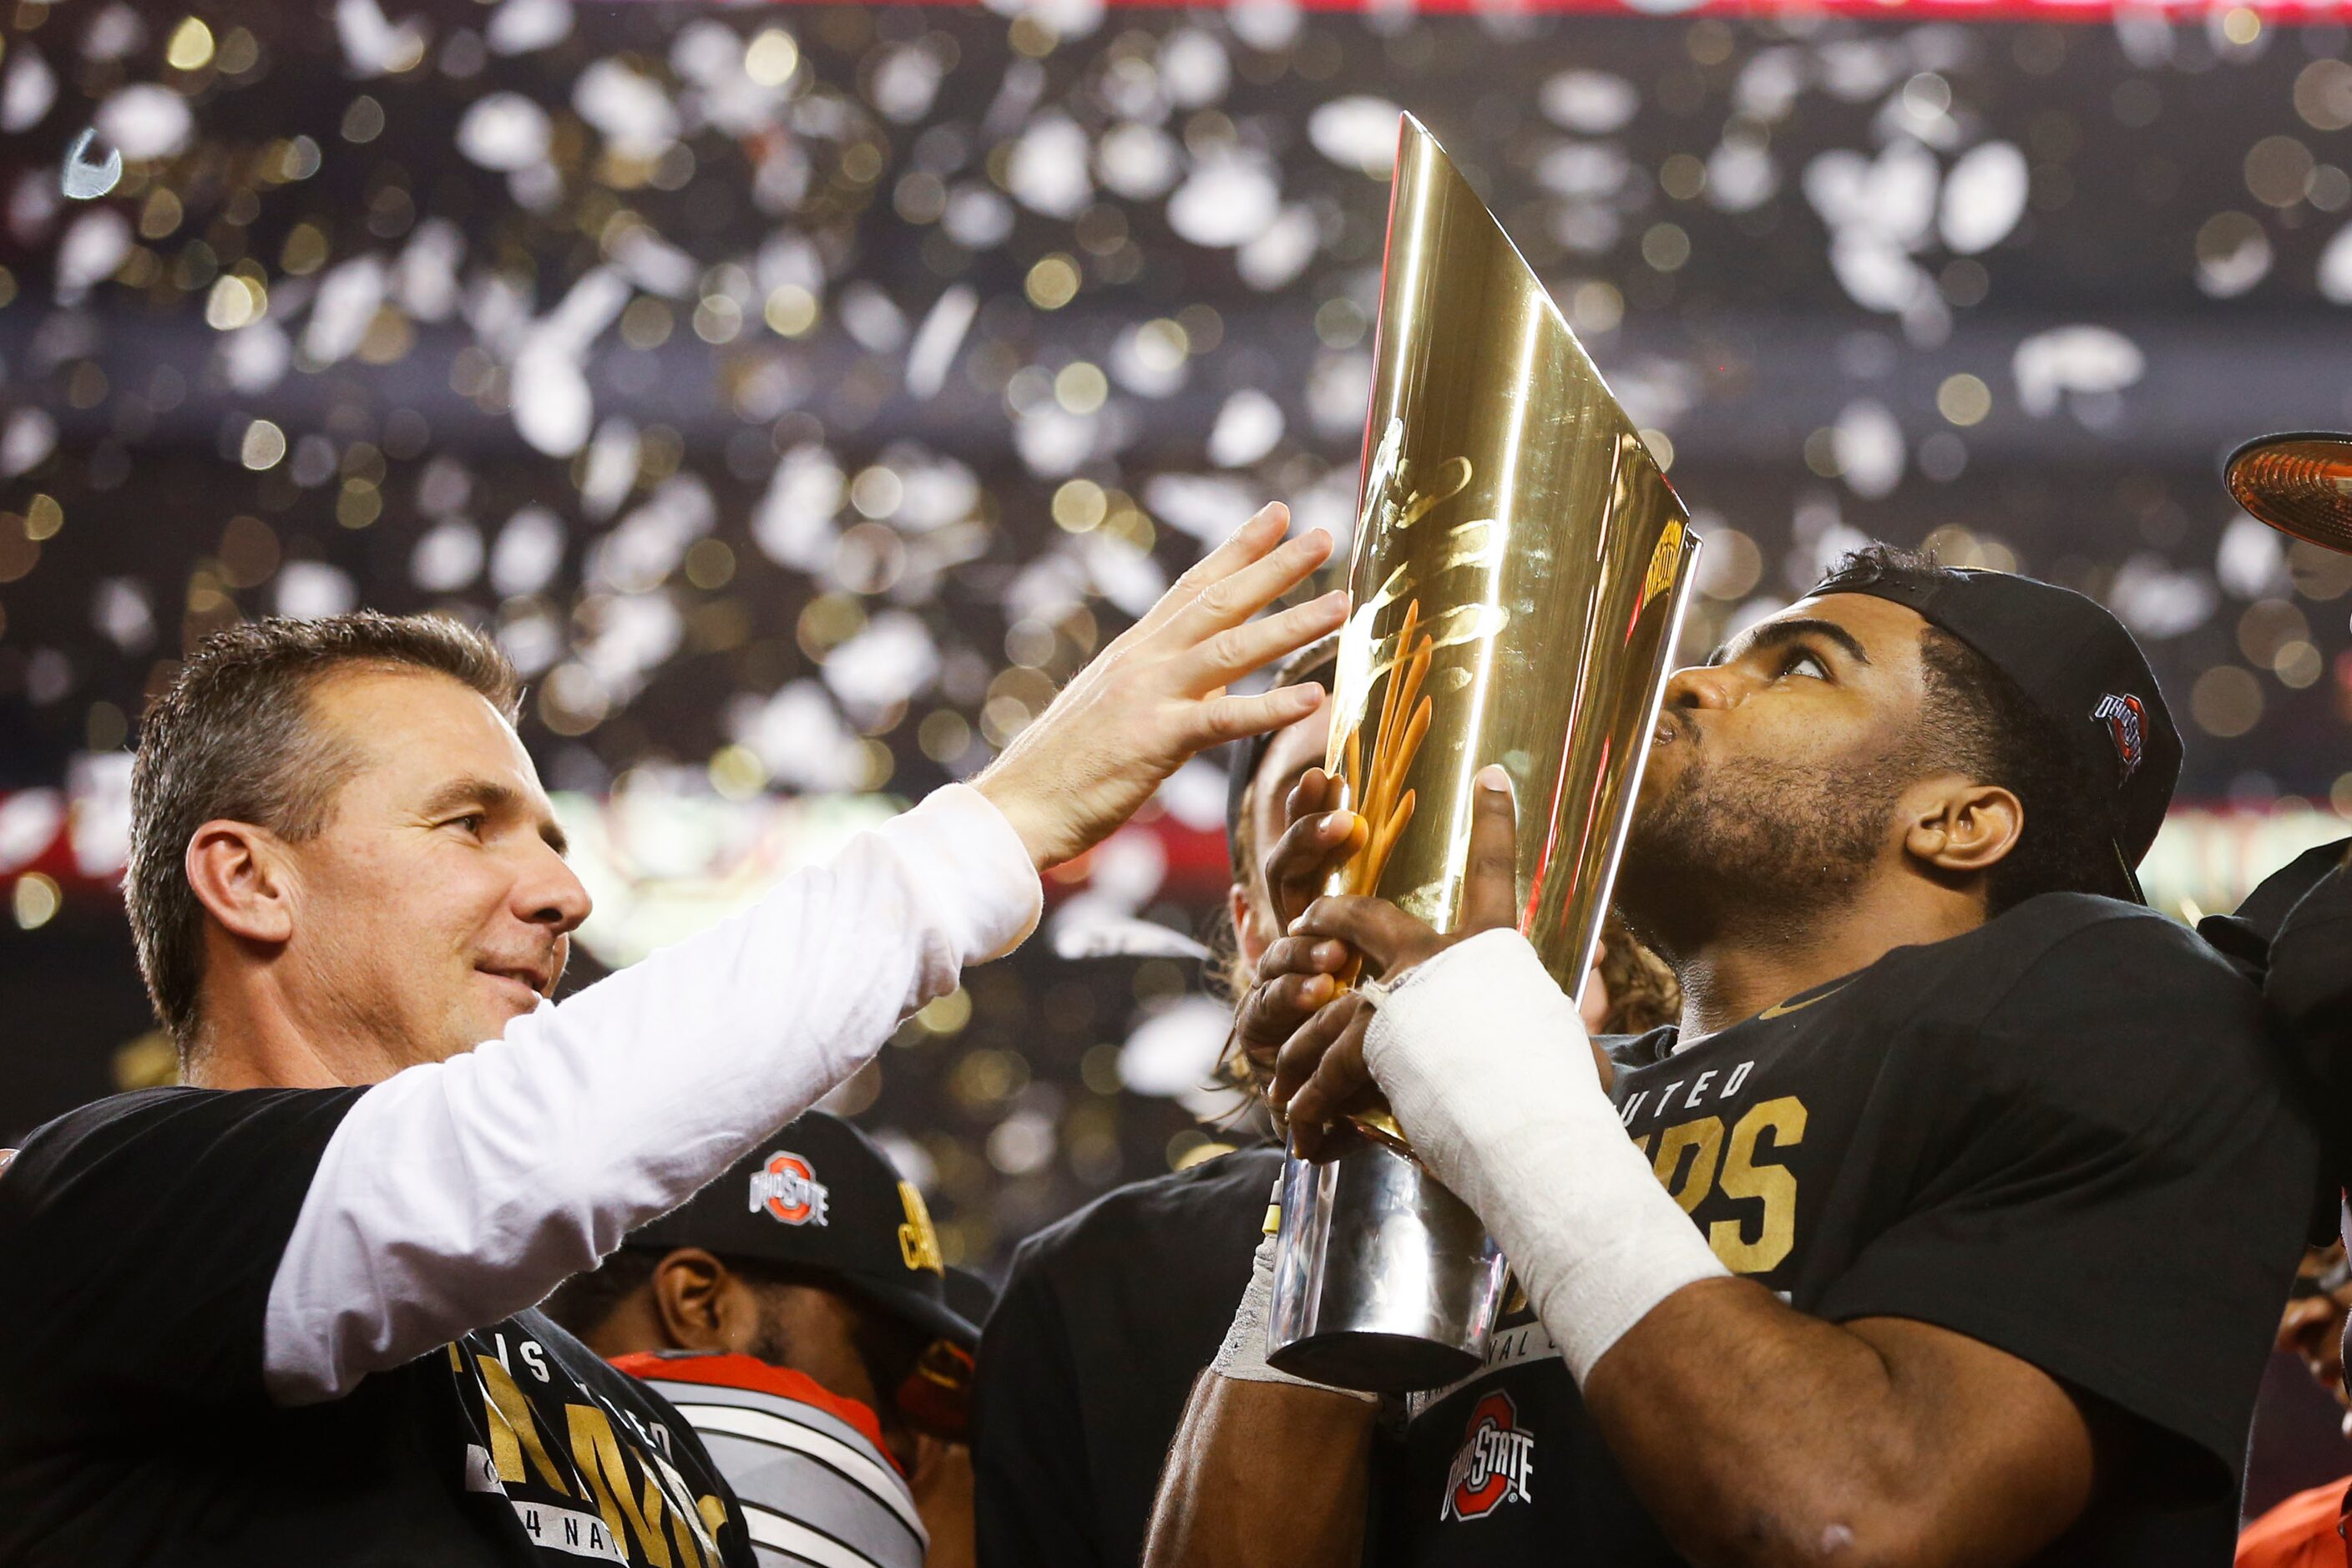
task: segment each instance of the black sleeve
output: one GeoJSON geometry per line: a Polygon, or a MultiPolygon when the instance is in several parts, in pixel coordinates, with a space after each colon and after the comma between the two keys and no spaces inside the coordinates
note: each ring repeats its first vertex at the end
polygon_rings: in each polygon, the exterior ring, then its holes
{"type": "Polygon", "coordinates": [[[172,1088],[130,1094],[86,1107],[35,1131],[0,1180],[0,1403],[65,1430],[154,1419],[160,1400],[205,1405],[262,1401],[263,1323],[271,1282],[323,1150],[362,1089],[222,1091],[172,1088]]]}
{"type": "Polygon", "coordinates": [[[2317,1163],[2316,1136],[2294,1109],[2263,1036],[2260,995],[2183,927],[2143,912],[2082,927],[2046,948],[1978,1025],[1915,1039],[1906,1098],[1920,1107],[1920,1160],[1903,1216],[1871,1241],[1818,1306],[1833,1321],[1886,1314],[1933,1322],[2016,1354],[2075,1389],[2188,1440],[2236,1472],[2275,1325],[2298,1256],[2317,1163]]]}
{"type": "Polygon", "coordinates": [[[1085,1430],[1062,1313],[1033,1247],[1025,1246],[1018,1252],[984,1332],[977,1359],[972,1426],[977,1549],[980,1568],[1107,1568],[1100,1542],[1094,1539],[1085,1430]]]}
{"type": "Polygon", "coordinates": [[[2339,868],[2313,887],[2284,918],[2270,947],[2265,997],[2297,1058],[2326,1090],[2339,1099],[2352,1090],[2352,872],[2339,868]]]}

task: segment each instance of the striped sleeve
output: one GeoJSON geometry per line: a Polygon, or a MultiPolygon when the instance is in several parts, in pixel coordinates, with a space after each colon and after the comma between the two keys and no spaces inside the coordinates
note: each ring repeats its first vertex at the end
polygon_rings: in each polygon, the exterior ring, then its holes
{"type": "Polygon", "coordinates": [[[691,1366],[692,1358],[643,1374],[695,1429],[714,1464],[736,1492],[762,1568],[921,1568],[929,1540],[908,1482],[888,1455],[835,1408],[764,1387],[745,1387],[665,1375],[674,1367],[691,1366]]]}

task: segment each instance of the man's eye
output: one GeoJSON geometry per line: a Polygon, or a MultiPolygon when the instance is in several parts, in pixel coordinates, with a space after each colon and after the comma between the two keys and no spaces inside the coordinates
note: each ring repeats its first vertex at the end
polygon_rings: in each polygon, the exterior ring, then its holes
{"type": "Polygon", "coordinates": [[[1781,671],[1782,675],[1801,674],[1813,679],[1827,679],[1829,673],[1825,663],[1818,655],[1800,649],[1792,652],[1784,662],[1781,671]]]}
{"type": "Polygon", "coordinates": [[[487,817],[485,814],[472,813],[450,819],[446,825],[460,827],[471,836],[479,837],[487,826],[487,817]]]}

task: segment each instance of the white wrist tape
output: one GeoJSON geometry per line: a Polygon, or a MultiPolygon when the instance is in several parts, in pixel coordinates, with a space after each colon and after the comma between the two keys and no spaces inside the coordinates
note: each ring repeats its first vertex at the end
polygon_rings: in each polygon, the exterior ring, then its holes
{"type": "Polygon", "coordinates": [[[1265,1358],[1277,1237],[1267,1233],[1254,1255],[1252,1276],[1229,1331],[1209,1368],[1216,1375],[1239,1381],[1281,1384],[1316,1389],[1376,1404],[1376,1394],[1333,1387],[1291,1375],[1269,1365],[1265,1358]]]}
{"type": "Polygon", "coordinates": [[[1365,1061],[1422,1161],[1487,1224],[1578,1382],[1649,1310],[1686,1284],[1728,1274],[1628,1137],[1601,1082],[1575,1004],[1552,980],[1524,937],[1498,929],[1457,943],[1400,978],[1379,1003],[1366,1037],[1365,1061]]]}

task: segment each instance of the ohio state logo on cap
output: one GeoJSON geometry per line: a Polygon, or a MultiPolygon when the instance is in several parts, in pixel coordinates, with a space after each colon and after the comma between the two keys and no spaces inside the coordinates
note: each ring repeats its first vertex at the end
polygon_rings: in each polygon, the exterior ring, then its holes
{"type": "Polygon", "coordinates": [[[2109,693],[2101,698],[2091,718],[2105,726],[2122,769],[2121,782],[2128,779],[2145,759],[2145,706],[2136,695],[2109,693]]]}
{"type": "Polygon", "coordinates": [[[1465,1440],[1451,1465],[1440,1519],[1473,1520],[1484,1517],[1511,1500],[1531,1501],[1529,1485],[1535,1434],[1519,1426],[1515,1405],[1507,1393],[1497,1389],[1480,1399],[1470,1412],[1465,1440]]]}
{"type": "Polygon", "coordinates": [[[749,1207],[752,1212],[765,1211],[772,1218],[788,1225],[826,1225],[829,1189],[815,1178],[809,1163],[798,1154],[779,1152],[771,1154],[750,1180],[749,1207]]]}

